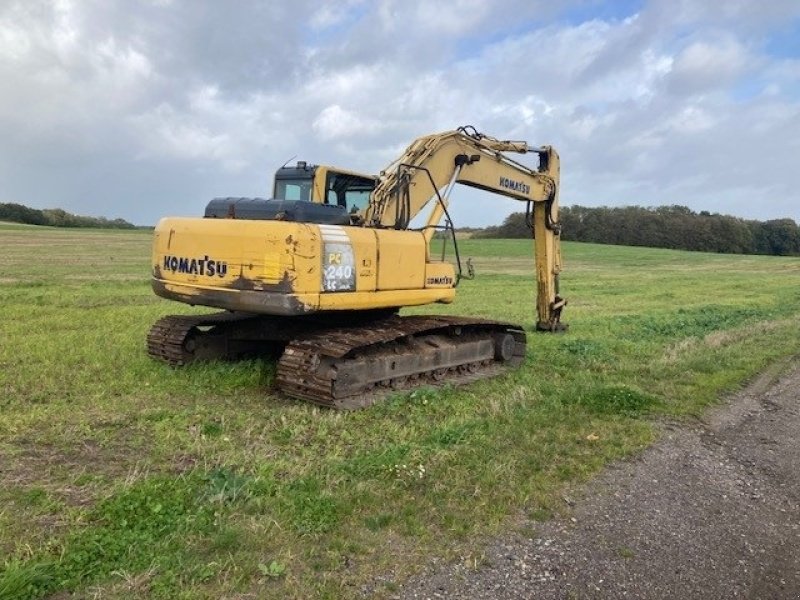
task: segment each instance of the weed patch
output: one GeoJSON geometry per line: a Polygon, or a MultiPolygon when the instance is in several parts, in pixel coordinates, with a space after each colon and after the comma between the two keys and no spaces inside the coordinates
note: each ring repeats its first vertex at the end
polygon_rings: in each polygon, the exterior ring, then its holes
{"type": "Polygon", "coordinates": [[[675,312],[647,315],[623,316],[615,318],[627,337],[634,339],[642,337],[658,338],[693,337],[702,337],[712,332],[738,327],[745,323],[774,318],[778,317],[778,311],[773,308],[747,308],[719,305],[704,305],[691,308],[679,308],[675,312]]]}
{"type": "Polygon", "coordinates": [[[340,468],[347,475],[358,477],[378,478],[384,477],[390,473],[394,466],[407,460],[410,450],[409,444],[390,444],[383,448],[359,454],[343,463],[340,468]]]}
{"type": "Polygon", "coordinates": [[[438,429],[431,434],[425,441],[426,443],[440,448],[444,448],[460,444],[478,435],[477,426],[475,423],[464,423],[460,424],[447,426],[438,429]]]}
{"type": "Polygon", "coordinates": [[[626,386],[618,385],[611,385],[596,388],[578,396],[577,403],[593,414],[600,415],[620,415],[632,417],[638,416],[659,405],[660,401],[654,396],[626,386]]]}
{"type": "MultiPolygon", "coordinates": [[[[167,571],[176,564],[186,549],[182,536],[214,532],[221,507],[244,497],[247,479],[221,467],[206,474],[196,472],[175,478],[159,476],[141,480],[100,501],[86,516],[85,525],[54,545],[49,552],[25,561],[13,561],[6,564],[0,574],[0,597],[10,600],[42,597],[59,590],[74,590],[83,585],[97,581],[121,570],[136,572],[156,564],[167,571]]],[[[219,545],[226,545],[224,531],[216,534],[219,545]]]]}
{"type": "Polygon", "coordinates": [[[344,507],[329,493],[324,491],[318,479],[310,476],[290,483],[286,489],[283,507],[293,528],[300,534],[310,534],[323,533],[331,530],[340,522],[344,514],[344,507]]]}

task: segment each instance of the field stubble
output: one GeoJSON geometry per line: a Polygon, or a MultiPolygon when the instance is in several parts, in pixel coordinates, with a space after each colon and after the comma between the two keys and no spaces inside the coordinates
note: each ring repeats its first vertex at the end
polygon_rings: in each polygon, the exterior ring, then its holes
{"type": "MultiPolygon", "coordinates": [[[[520,513],[540,519],[561,511],[563,486],[583,480],[612,460],[635,453],[654,439],[653,418],[690,418],[776,360],[796,354],[800,320],[800,270],[797,259],[717,255],[565,243],[566,268],[562,280],[571,330],[567,335],[530,335],[525,366],[500,378],[459,389],[418,390],[361,413],[335,413],[280,398],[269,391],[275,365],[263,361],[205,364],[174,371],[146,357],[143,341],[150,324],[163,314],[194,310],[154,298],[148,287],[149,233],[113,232],[0,227],[0,293],[5,317],[0,327],[0,553],[0,598],[36,598],[64,590],[110,597],[209,597],[251,593],[261,597],[337,597],[358,595],[366,585],[375,595],[386,595],[427,556],[479,556],[481,536],[511,527],[520,513]]],[[[414,312],[477,315],[531,325],[535,319],[530,241],[462,240],[462,256],[473,256],[479,278],[461,283],[456,305],[427,307],[414,312]]]]}

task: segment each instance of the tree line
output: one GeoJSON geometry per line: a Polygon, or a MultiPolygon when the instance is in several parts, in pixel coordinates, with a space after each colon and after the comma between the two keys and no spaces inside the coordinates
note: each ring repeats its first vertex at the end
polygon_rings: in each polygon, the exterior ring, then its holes
{"type": "Polygon", "coordinates": [[[4,221],[36,225],[59,227],[130,229],[135,229],[136,226],[122,219],[111,220],[101,217],[91,217],[74,215],[61,209],[34,209],[20,204],[10,203],[0,203],[0,221],[4,221]]]}
{"type": "MultiPolygon", "coordinates": [[[[563,240],[633,246],[644,246],[709,252],[800,256],[800,229],[795,221],[788,218],[763,221],[749,220],[703,211],[696,213],[687,207],[675,205],[650,208],[637,206],[595,208],[575,206],[561,208],[559,217],[563,240]]],[[[513,213],[501,225],[486,228],[472,236],[490,238],[528,238],[531,234],[524,213],[513,213]]]]}

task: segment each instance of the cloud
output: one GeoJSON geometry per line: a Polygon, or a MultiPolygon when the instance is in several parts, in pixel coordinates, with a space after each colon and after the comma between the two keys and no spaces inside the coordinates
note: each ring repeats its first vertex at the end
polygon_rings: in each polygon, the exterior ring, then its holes
{"type": "MultiPolygon", "coordinates": [[[[800,59],[788,44],[774,42],[798,27],[800,4],[787,0],[759,4],[736,0],[718,5],[697,0],[649,0],[626,10],[627,3],[461,0],[444,7],[422,0],[342,0],[321,5],[304,0],[288,4],[252,0],[231,6],[206,0],[188,4],[163,0],[145,2],[10,0],[0,10],[0,199],[153,223],[162,213],[198,214],[208,198],[217,195],[265,195],[273,170],[292,156],[375,173],[395,158],[415,137],[469,123],[494,136],[556,145],[563,161],[562,202],[586,204],[686,204],[694,208],[760,218],[800,217],[793,178],[800,135],[800,59]]],[[[460,189],[452,207],[457,225],[495,224],[519,205],[460,189]]]]}
{"type": "Polygon", "coordinates": [[[675,57],[667,83],[668,87],[673,93],[687,95],[727,87],[733,84],[742,76],[758,66],[758,62],[741,43],[729,36],[716,40],[703,40],[694,42],[686,47],[675,57]]]}
{"type": "Polygon", "coordinates": [[[337,103],[323,109],[314,121],[312,127],[323,140],[332,140],[346,138],[357,138],[380,125],[376,121],[359,117],[355,112],[342,109],[337,103]]]}

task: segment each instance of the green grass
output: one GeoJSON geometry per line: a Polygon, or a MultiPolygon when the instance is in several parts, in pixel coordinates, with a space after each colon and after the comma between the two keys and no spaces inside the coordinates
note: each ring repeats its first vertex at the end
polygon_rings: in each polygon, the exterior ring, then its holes
{"type": "MultiPolygon", "coordinates": [[[[787,258],[719,255],[566,243],[562,291],[569,301],[564,318],[572,325],[566,335],[529,334],[528,358],[520,370],[460,389],[417,390],[360,413],[335,413],[278,397],[270,391],[275,365],[261,361],[197,365],[174,371],[147,358],[143,341],[150,324],[163,314],[196,310],[155,298],[148,285],[150,233],[137,231],[62,230],[0,226],[0,297],[4,311],[0,339],[0,598],[38,598],[72,592],[106,597],[203,598],[251,594],[256,597],[333,598],[356,596],[364,583],[386,581],[375,593],[387,595],[429,556],[477,555],[480,536],[517,526],[521,515],[537,521],[561,512],[564,486],[585,480],[611,460],[632,455],[655,440],[655,418],[691,418],[769,366],[797,355],[800,330],[800,260],[787,258]]],[[[455,305],[424,307],[413,312],[485,316],[531,325],[535,322],[530,241],[462,240],[462,257],[473,256],[478,279],[462,282],[455,305]]]]}

